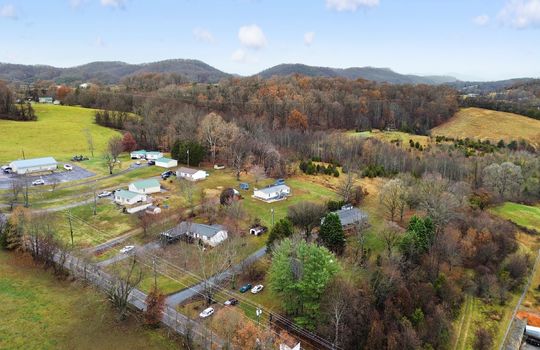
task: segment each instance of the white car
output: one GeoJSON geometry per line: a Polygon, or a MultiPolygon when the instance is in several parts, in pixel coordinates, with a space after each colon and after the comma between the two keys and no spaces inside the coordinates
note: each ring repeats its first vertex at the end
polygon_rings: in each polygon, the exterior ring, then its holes
{"type": "Polygon", "coordinates": [[[68,164],[64,164],[64,169],[69,171],[73,170],[73,169],[72,165],[68,164]]]}
{"type": "Polygon", "coordinates": [[[131,251],[136,247],[132,245],[127,245],[129,246],[126,246],[121,249],[120,248],[120,253],[124,253],[123,254],[127,253],[131,251]]]}
{"type": "Polygon", "coordinates": [[[112,195],[112,192],[108,191],[104,191],[102,192],[97,195],[99,199],[100,198],[104,198],[112,195]]]}
{"type": "Polygon", "coordinates": [[[34,186],[41,185],[45,185],[45,181],[44,180],[40,178],[41,179],[38,179],[32,182],[33,187],[34,186]]]}
{"type": "Polygon", "coordinates": [[[210,307],[201,312],[199,316],[202,318],[206,318],[212,315],[214,312],[215,311],[214,308],[210,307]]]}
{"type": "Polygon", "coordinates": [[[264,286],[260,284],[255,286],[251,289],[251,293],[253,294],[256,294],[262,291],[264,287],[264,286]]]}

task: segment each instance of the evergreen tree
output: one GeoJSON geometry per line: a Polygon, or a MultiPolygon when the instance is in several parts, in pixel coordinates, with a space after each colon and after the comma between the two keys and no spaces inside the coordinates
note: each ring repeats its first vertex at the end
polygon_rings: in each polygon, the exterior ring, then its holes
{"type": "Polygon", "coordinates": [[[344,233],[341,222],[337,214],[333,213],[326,214],[326,216],[320,228],[319,237],[323,245],[327,247],[331,251],[337,254],[343,253],[345,246],[346,241],[344,233]]]}
{"type": "Polygon", "coordinates": [[[293,225],[289,219],[281,219],[273,226],[270,232],[267,243],[267,252],[271,252],[274,244],[278,241],[288,237],[292,236],[293,232],[293,225]]]}
{"type": "Polygon", "coordinates": [[[189,158],[189,165],[198,166],[203,160],[206,153],[206,150],[204,146],[195,141],[181,141],[177,140],[174,144],[171,151],[172,158],[177,160],[183,164],[188,164],[188,156],[189,158]],[[187,155],[189,151],[189,156],[187,155]]]}

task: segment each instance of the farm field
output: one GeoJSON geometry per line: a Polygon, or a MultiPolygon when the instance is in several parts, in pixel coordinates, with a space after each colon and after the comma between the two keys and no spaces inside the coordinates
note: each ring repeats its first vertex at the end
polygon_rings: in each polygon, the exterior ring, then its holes
{"type": "Polygon", "coordinates": [[[406,148],[410,148],[409,140],[413,140],[414,143],[418,142],[424,148],[429,145],[430,141],[430,137],[428,136],[410,134],[405,132],[397,131],[382,131],[375,129],[371,131],[355,132],[348,132],[349,136],[364,138],[375,138],[389,143],[399,141],[402,147],[406,148]]]}
{"type": "Polygon", "coordinates": [[[38,120],[34,122],[23,122],[0,120],[0,128],[2,132],[2,138],[0,138],[0,147],[2,151],[0,155],[0,164],[21,158],[23,149],[26,158],[52,156],[61,161],[66,161],[76,154],[89,155],[87,141],[83,129],[90,129],[95,145],[95,155],[101,154],[105,148],[109,138],[115,135],[120,135],[117,131],[95,124],[93,120],[94,116],[94,110],[80,107],[63,106],[40,104],[33,104],[38,120]]]}
{"type": "Polygon", "coordinates": [[[0,326],[0,348],[5,349],[144,349],[182,349],[180,343],[167,338],[165,331],[160,330],[154,331],[145,328],[132,319],[119,323],[105,296],[88,287],[83,287],[74,282],[60,281],[44,270],[35,266],[32,262],[0,250],[0,312],[2,319],[0,326]]]}
{"type": "Polygon", "coordinates": [[[497,142],[502,139],[506,141],[524,139],[537,146],[540,142],[540,121],[516,114],[489,110],[478,108],[465,108],[460,111],[447,122],[431,130],[431,135],[435,137],[439,135],[456,138],[487,139],[494,142],[497,142]]]}
{"type": "Polygon", "coordinates": [[[529,206],[521,204],[509,202],[505,203],[490,210],[492,213],[501,217],[504,219],[509,220],[513,222],[518,225],[522,226],[528,229],[540,231],[540,207],[536,206],[529,206]]]}

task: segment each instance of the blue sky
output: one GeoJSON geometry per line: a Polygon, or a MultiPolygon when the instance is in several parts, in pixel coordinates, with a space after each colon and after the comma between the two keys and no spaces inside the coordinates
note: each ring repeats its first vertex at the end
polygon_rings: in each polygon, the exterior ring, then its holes
{"type": "Polygon", "coordinates": [[[134,63],[148,62],[171,58],[192,58],[199,59],[226,72],[247,75],[280,63],[294,63],[338,67],[365,66],[388,67],[401,73],[428,74],[452,74],[460,78],[488,80],[524,76],[540,77],[540,0],[278,0],[62,0],[32,1],[0,0],[0,62],[31,64],[46,64],[63,67],[105,60],[116,60],[134,63]]]}

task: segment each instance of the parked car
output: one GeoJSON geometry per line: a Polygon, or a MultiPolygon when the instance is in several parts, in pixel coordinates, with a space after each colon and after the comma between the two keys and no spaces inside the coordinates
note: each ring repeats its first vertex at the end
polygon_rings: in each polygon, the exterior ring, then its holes
{"type": "Polygon", "coordinates": [[[166,171],[161,174],[162,179],[164,179],[164,180],[169,178],[169,177],[174,175],[175,174],[174,172],[169,170],[170,171],[166,171]]]}
{"type": "Polygon", "coordinates": [[[224,305],[227,306],[233,306],[238,304],[238,300],[234,298],[231,298],[224,302],[224,305]]]}
{"type": "Polygon", "coordinates": [[[345,204],[347,205],[343,205],[341,208],[341,210],[352,210],[354,208],[352,204],[345,204]]]}
{"type": "Polygon", "coordinates": [[[285,184],[285,180],[281,178],[279,179],[277,179],[274,184],[274,185],[278,186],[276,185],[283,185],[285,184]]]}
{"type": "Polygon", "coordinates": [[[202,311],[199,316],[202,318],[206,318],[212,315],[214,312],[215,311],[213,307],[208,307],[208,308],[202,311]]]}
{"type": "Polygon", "coordinates": [[[120,253],[124,253],[123,254],[127,253],[131,251],[136,247],[132,245],[127,245],[129,246],[126,246],[121,249],[120,248],[120,253]]]}
{"type": "Polygon", "coordinates": [[[251,289],[251,293],[254,294],[256,294],[262,291],[264,287],[264,286],[260,284],[258,285],[257,285],[251,289]]]}
{"type": "Polygon", "coordinates": [[[73,169],[72,165],[68,164],[64,164],[64,169],[70,171],[74,170],[73,169]]]}
{"type": "Polygon", "coordinates": [[[89,158],[82,155],[76,155],[72,157],[71,160],[74,161],[80,162],[81,161],[89,160],[89,158]]]}
{"type": "Polygon", "coordinates": [[[252,287],[252,285],[251,284],[247,284],[243,286],[242,286],[239,291],[241,292],[239,293],[244,293],[251,289],[252,287]]]}
{"type": "Polygon", "coordinates": [[[141,165],[141,163],[138,159],[135,163],[137,165],[141,165]]]}
{"type": "Polygon", "coordinates": [[[225,168],[225,165],[221,164],[215,164],[214,167],[214,169],[219,170],[221,170],[225,168]]]}
{"type": "Polygon", "coordinates": [[[245,190],[249,190],[249,184],[247,183],[240,183],[239,187],[241,188],[239,189],[245,190]]]}
{"type": "Polygon", "coordinates": [[[108,191],[104,191],[98,194],[98,198],[104,198],[112,195],[112,192],[108,191]]]}
{"type": "Polygon", "coordinates": [[[155,161],[153,160],[148,160],[148,163],[147,161],[148,166],[150,166],[155,165],[155,161]]]}
{"type": "Polygon", "coordinates": [[[35,186],[41,185],[45,185],[45,181],[44,180],[40,178],[41,179],[38,179],[32,182],[32,185],[35,186]]]}
{"type": "Polygon", "coordinates": [[[6,165],[4,166],[2,166],[1,169],[3,172],[3,173],[8,174],[12,172],[12,168],[10,166],[6,165]]]}

